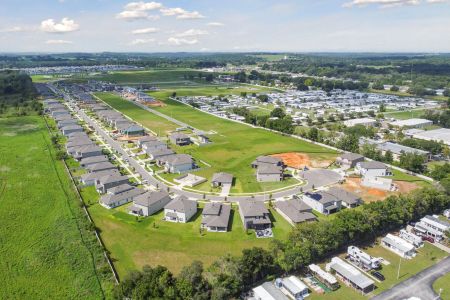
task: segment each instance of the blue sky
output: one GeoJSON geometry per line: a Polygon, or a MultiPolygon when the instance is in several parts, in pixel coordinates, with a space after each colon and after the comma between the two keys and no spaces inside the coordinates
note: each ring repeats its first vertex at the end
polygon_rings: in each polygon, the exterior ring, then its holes
{"type": "Polygon", "coordinates": [[[314,51],[433,52],[450,52],[450,0],[248,0],[204,0],[152,1],[90,0],[0,0],[0,52],[56,52],[79,51],[84,52],[109,51],[134,52],[197,51],[286,51],[303,52],[314,51]]]}

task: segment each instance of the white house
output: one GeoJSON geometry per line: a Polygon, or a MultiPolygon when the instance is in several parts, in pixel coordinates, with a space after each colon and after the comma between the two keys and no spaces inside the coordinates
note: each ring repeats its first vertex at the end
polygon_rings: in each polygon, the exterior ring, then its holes
{"type": "Polygon", "coordinates": [[[334,272],[337,277],[343,281],[348,285],[354,288],[364,294],[371,292],[375,288],[374,281],[366,276],[353,266],[347,263],[338,257],[333,257],[330,263],[326,264],[326,271],[330,271],[334,272]]]}
{"type": "Polygon", "coordinates": [[[313,209],[323,214],[328,215],[336,212],[340,210],[342,205],[342,201],[335,196],[330,193],[323,191],[319,191],[317,192],[308,192],[304,194],[302,198],[303,202],[313,209]]]}
{"type": "Polygon", "coordinates": [[[293,299],[302,299],[308,296],[309,296],[309,290],[307,286],[299,279],[295,276],[288,276],[290,277],[282,278],[278,278],[275,282],[275,286],[279,288],[283,293],[293,299]]]}
{"type": "Polygon", "coordinates": [[[361,175],[364,176],[370,177],[374,177],[391,176],[392,174],[391,170],[384,164],[380,162],[374,161],[370,161],[366,162],[358,162],[355,167],[355,171],[361,175]]]}
{"type": "Polygon", "coordinates": [[[252,289],[254,299],[259,300],[289,300],[289,298],[282,293],[272,282],[265,282],[263,284],[252,289]]]}
{"type": "Polygon", "coordinates": [[[196,214],[197,210],[197,201],[188,200],[185,196],[178,196],[170,202],[164,207],[164,213],[166,221],[175,222],[186,223],[196,214]]]}
{"type": "Polygon", "coordinates": [[[413,258],[416,254],[414,245],[408,242],[397,236],[395,236],[391,234],[387,234],[384,238],[381,239],[381,245],[404,258],[409,259],[413,258]]]}

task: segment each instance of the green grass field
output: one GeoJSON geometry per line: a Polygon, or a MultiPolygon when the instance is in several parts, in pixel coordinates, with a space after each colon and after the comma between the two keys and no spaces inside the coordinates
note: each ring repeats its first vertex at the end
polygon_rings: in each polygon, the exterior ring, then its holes
{"type": "MultiPolygon", "coordinates": [[[[176,101],[168,100],[169,91],[157,93],[157,98],[165,102],[165,106],[154,109],[204,131],[213,131],[217,133],[210,135],[212,143],[201,147],[188,147],[180,150],[191,155],[198,160],[202,160],[211,165],[211,173],[219,171],[229,172],[236,177],[236,183],[230,191],[234,193],[245,192],[257,192],[264,191],[264,187],[256,181],[255,170],[250,167],[251,162],[260,155],[290,152],[299,152],[306,153],[314,160],[330,160],[335,158],[337,154],[333,151],[313,144],[260,129],[241,124],[213,116],[176,101]]],[[[140,108],[131,103],[116,97],[112,97],[108,94],[99,94],[97,95],[107,103],[141,123],[152,122],[155,115],[140,108]]],[[[148,124],[149,129],[156,131],[159,129],[148,124]]],[[[165,120],[166,124],[173,124],[165,120]]],[[[182,92],[177,90],[177,94],[182,92]]]]}
{"type": "MultiPolygon", "coordinates": [[[[112,210],[108,210],[98,204],[90,206],[89,210],[97,227],[101,229],[101,236],[112,256],[116,268],[121,276],[135,269],[139,269],[146,264],[154,266],[159,264],[168,267],[171,271],[178,273],[182,267],[189,264],[194,260],[200,260],[207,266],[221,256],[226,254],[239,255],[243,249],[257,246],[267,248],[271,239],[256,239],[254,232],[245,233],[238,211],[233,209],[230,231],[226,233],[217,233],[205,232],[201,235],[199,230],[201,219],[201,209],[190,222],[184,224],[167,222],[163,221],[163,211],[137,222],[136,217],[128,214],[125,206],[112,210]]],[[[280,215],[272,210],[273,218],[274,234],[276,238],[285,239],[290,231],[291,227],[280,215]]],[[[89,198],[84,201],[92,202],[89,198]]]]}
{"type": "Polygon", "coordinates": [[[385,117],[390,118],[400,119],[401,120],[413,118],[418,118],[422,117],[426,109],[421,109],[419,110],[406,111],[402,111],[388,112],[384,113],[385,117]]]}
{"type": "Polygon", "coordinates": [[[14,118],[0,119],[0,274],[4,274],[0,295],[0,299],[102,299],[102,290],[93,265],[93,259],[77,227],[77,216],[72,212],[81,210],[61,161],[53,161],[54,154],[51,148],[49,135],[41,117],[22,117],[14,118]]]}
{"type": "Polygon", "coordinates": [[[450,299],[450,272],[442,277],[436,280],[433,285],[433,289],[437,292],[435,293],[439,293],[439,289],[442,289],[441,298],[442,299],[450,299]]]}

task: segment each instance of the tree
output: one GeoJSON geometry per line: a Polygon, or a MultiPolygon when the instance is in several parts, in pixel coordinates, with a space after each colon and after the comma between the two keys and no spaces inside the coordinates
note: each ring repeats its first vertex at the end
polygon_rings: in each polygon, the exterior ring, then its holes
{"type": "Polygon", "coordinates": [[[244,249],[242,252],[242,256],[239,263],[240,268],[240,272],[243,278],[243,282],[246,286],[250,286],[254,283],[264,278],[269,274],[273,274],[276,268],[273,258],[268,251],[258,247],[254,247],[250,249],[244,249]]]}
{"type": "Polygon", "coordinates": [[[384,157],[384,161],[388,163],[392,163],[393,161],[393,153],[389,150],[388,149],[385,153],[384,157]]]}
{"type": "Polygon", "coordinates": [[[400,158],[399,162],[400,166],[406,169],[416,173],[423,173],[426,169],[425,165],[425,161],[424,156],[416,153],[408,153],[402,152],[400,156],[400,158]]]}
{"type": "Polygon", "coordinates": [[[358,138],[354,135],[345,135],[337,142],[336,147],[346,151],[353,152],[358,152],[359,148],[358,138]]]}
{"type": "Polygon", "coordinates": [[[384,85],[380,82],[375,82],[372,86],[373,89],[376,90],[382,90],[384,89],[384,85]]]}
{"type": "Polygon", "coordinates": [[[259,101],[264,102],[268,102],[269,98],[267,95],[263,94],[259,95],[258,94],[257,98],[259,101]]]}
{"type": "Polygon", "coordinates": [[[399,91],[399,87],[395,85],[393,85],[390,89],[390,91],[397,92],[399,91]]]}
{"type": "Polygon", "coordinates": [[[276,117],[280,119],[284,118],[286,115],[283,109],[281,108],[276,108],[272,110],[270,114],[270,117],[276,117]]]}
{"type": "Polygon", "coordinates": [[[319,141],[319,132],[317,128],[315,127],[311,127],[308,132],[307,135],[308,139],[312,140],[313,141],[317,141],[315,142],[319,141]]]}
{"type": "Polygon", "coordinates": [[[386,108],[384,103],[381,103],[379,106],[379,112],[384,113],[382,112],[386,112],[386,108]]]}
{"type": "Polygon", "coordinates": [[[210,287],[208,283],[203,276],[203,264],[198,261],[192,261],[191,265],[183,267],[177,279],[176,284],[177,289],[179,294],[182,299],[196,299],[200,300],[204,299],[206,300],[210,298],[210,287]]]}
{"type": "Polygon", "coordinates": [[[207,82],[211,82],[215,79],[214,78],[213,74],[207,74],[205,78],[205,79],[207,82]]]}

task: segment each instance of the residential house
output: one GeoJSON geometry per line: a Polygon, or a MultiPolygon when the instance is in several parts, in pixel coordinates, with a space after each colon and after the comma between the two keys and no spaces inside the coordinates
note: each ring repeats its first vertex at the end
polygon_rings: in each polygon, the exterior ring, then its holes
{"type": "Polygon", "coordinates": [[[164,218],[166,221],[175,222],[186,223],[196,214],[197,210],[197,201],[188,200],[185,196],[178,196],[164,206],[164,218]]]}
{"type": "Polygon", "coordinates": [[[116,170],[109,170],[110,173],[98,178],[95,184],[96,188],[99,193],[106,193],[109,189],[129,182],[127,176],[119,175],[121,174],[114,171],[116,170]]]}
{"type": "Polygon", "coordinates": [[[57,126],[59,130],[60,129],[67,126],[73,126],[78,125],[78,120],[71,118],[72,119],[67,119],[57,122],[57,126]]]}
{"type": "Polygon", "coordinates": [[[450,230],[450,223],[445,221],[441,220],[436,216],[426,215],[428,216],[423,217],[419,222],[415,224],[415,231],[420,234],[423,235],[432,237],[437,240],[443,240],[446,236],[446,232],[450,230]]]}
{"type": "Polygon", "coordinates": [[[287,220],[290,224],[294,226],[297,224],[304,222],[316,221],[317,219],[312,212],[312,208],[300,199],[296,198],[286,201],[276,201],[274,205],[277,212],[287,220]]]}
{"type": "Polygon", "coordinates": [[[283,167],[277,165],[267,164],[260,164],[257,169],[256,173],[257,181],[260,182],[271,182],[282,181],[284,178],[283,167]]]}
{"type": "Polygon", "coordinates": [[[157,160],[159,164],[164,166],[165,170],[170,173],[180,173],[189,171],[193,169],[194,167],[194,162],[191,156],[186,154],[175,154],[173,155],[165,156],[157,160]]]}
{"type": "Polygon", "coordinates": [[[167,148],[165,149],[157,149],[145,150],[146,153],[150,159],[155,160],[172,155],[176,154],[175,153],[172,149],[167,148]]]}
{"type": "Polygon", "coordinates": [[[284,165],[282,159],[276,157],[268,156],[258,156],[255,161],[253,161],[251,165],[253,169],[254,168],[257,168],[262,165],[268,165],[266,164],[273,165],[283,167],[284,167],[284,165]]]}
{"type": "Polygon", "coordinates": [[[383,142],[385,143],[376,144],[376,148],[381,151],[384,156],[389,150],[392,154],[392,156],[395,161],[399,161],[402,154],[404,153],[406,154],[411,153],[419,155],[423,157],[425,162],[428,162],[431,158],[431,153],[427,151],[406,146],[401,145],[396,143],[388,142],[383,142]]]}
{"type": "Polygon", "coordinates": [[[109,161],[107,156],[103,155],[98,155],[100,156],[95,156],[84,158],[80,160],[80,165],[81,167],[85,167],[89,165],[101,163],[109,161]]]}
{"type": "Polygon", "coordinates": [[[149,191],[145,193],[134,198],[133,205],[129,209],[129,213],[140,216],[149,216],[163,209],[165,205],[167,205],[171,200],[171,199],[168,193],[164,191],[149,191]]]}
{"type": "Polygon", "coordinates": [[[363,162],[365,157],[359,154],[351,153],[345,153],[336,158],[336,162],[339,166],[349,168],[354,168],[358,162],[363,162]]]}
{"type": "Polygon", "coordinates": [[[83,132],[83,128],[79,125],[69,125],[61,128],[61,133],[62,131],[63,135],[67,136],[71,133],[79,132],[83,132]]]}
{"type": "Polygon", "coordinates": [[[391,176],[392,174],[391,170],[383,163],[375,161],[369,161],[367,162],[359,162],[356,164],[355,171],[361,175],[363,176],[372,177],[376,177],[391,176]]]}
{"type": "Polygon", "coordinates": [[[107,193],[101,197],[99,203],[106,208],[111,209],[123,205],[132,201],[136,197],[146,192],[145,190],[138,188],[132,186],[128,184],[123,184],[118,186],[108,189],[107,193]]]}
{"type": "Polygon", "coordinates": [[[391,234],[387,234],[386,236],[381,239],[381,245],[404,258],[409,259],[413,258],[416,254],[415,248],[414,245],[397,236],[395,236],[391,234]]]}
{"type": "Polygon", "coordinates": [[[276,287],[275,286],[272,282],[266,282],[252,289],[253,293],[253,298],[256,300],[289,300],[289,298],[281,292],[281,290],[276,287]]]}
{"type": "Polygon", "coordinates": [[[120,133],[128,137],[141,136],[145,134],[145,132],[144,128],[135,124],[131,123],[132,124],[125,124],[121,126],[118,126],[118,129],[120,133]]]}
{"type": "Polygon", "coordinates": [[[104,171],[92,173],[88,173],[81,175],[80,180],[81,178],[81,183],[85,186],[90,186],[95,185],[96,181],[103,176],[108,175],[112,173],[115,173],[116,175],[120,175],[119,171],[117,170],[106,170],[108,171],[104,171]]]}
{"type": "Polygon", "coordinates": [[[232,185],[233,179],[233,175],[228,173],[222,172],[218,172],[220,173],[214,173],[212,178],[211,183],[213,187],[221,187],[225,185],[232,185]]]}
{"type": "Polygon", "coordinates": [[[148,135],[146,136],[145,136],[141,138],[139,138],[139,140],[137,142],[138,147],[142,148],[143,144],[150,142],[157,141],[157,138],[153,136],[148,135]]]}
{"type": "Polygon", "coordinates": [[[271,228],[271,223],[269,210],[265,206],[264,202],[249,199],[247,200],[243,200],[239,202],[239,210],[240,216],[244,226],[244,229],[250,229],[261,230],[271,228]]]}
{"type": "Polygon", "coordinates": [[[309,296],[309,291],[308,286],[307,286],[299,279],[295,276],[291,275],[291,276],[284,278],[280,278],[276,279],[275,284],[276,287],[280,289],[283,293],[292,299],[303,299],[308,296],[309,296]]]}
{"type": "Polygon", "coordinates": [[[102,155],[103,154],[102,150],[103,149],[96,145],[86,145],[88,146],[84,146],[77,149],[73,155],[75,159],[80,160],[84,158],[102,155]]]}
{"type": "Polygon", "coordinates": [[[319,191],[317,192],[306,192],[302,198],[305,203],[313,209],[323,214],[328,215],[336,212],[340,210],[342,205],[342,201],[335,196],[325,191],[319,191]]]}
{"type": "Polygon", "coordinates": [[[176,132],[169,135],[169,139],[171,143],[179,146],[183,146],[191,144],[191,140],[189,136],[183,133],[176,132]]]}
{"type": "Polygon", "coordinates": [[[315,278],[316,278],[331,290],[335,290],[339,288],[339,284],[336,278],[331,274],[322,270],[320,266],[313,264],[312,264],[308,266],[308,267],[315,278]]]}
{"type": "Polygon", "coordinates": [[[202,219],[201,224],[202,228],[206,228],[207,231],[216,232],[227,232],[228,230],[229,221],[231,210],[231,206],[227,204],[217,203],[213,202],[205,203],[202,213],[202,219]]]}
{"type": "Polygon", "coordinates": [[[163,150],[168,148],[167,144],[157,140],[153,141],[150,141],[142,144],[141,148],[147,152],[147,153],[150,151],[163,150]]]}
{"type": "Polygon", "coordinates": [[[363,202],[362,198],[356,194],[337,187],[332,187],[325,191],[334,196],[338,199],[342,201],[342,206],[346,207],[347,208],[353,208],[358,206],[362,204],[363,202]]]}
{"type": "Polygon", "coordinates": [[[102,162],[94,164],[91,164],[85,167],[86,170],[91,173],[96,172],[105,171],[110,170],[117,169],[117,167],[108,161],[104,162],[102,162]]]}
{"type": "Polygon", "coordinates": [[[355,267],[347,263],[338,257],[333,257],[330,263],[326,264],[326,271],[330,272],[331,271],[335,273],[337,277],[343,281],[348,285],[359,291],[363,294],[366,294],[374,290],[375,286],[375,282],[371,279],[366,276],[360,271],[355,267]]]}

